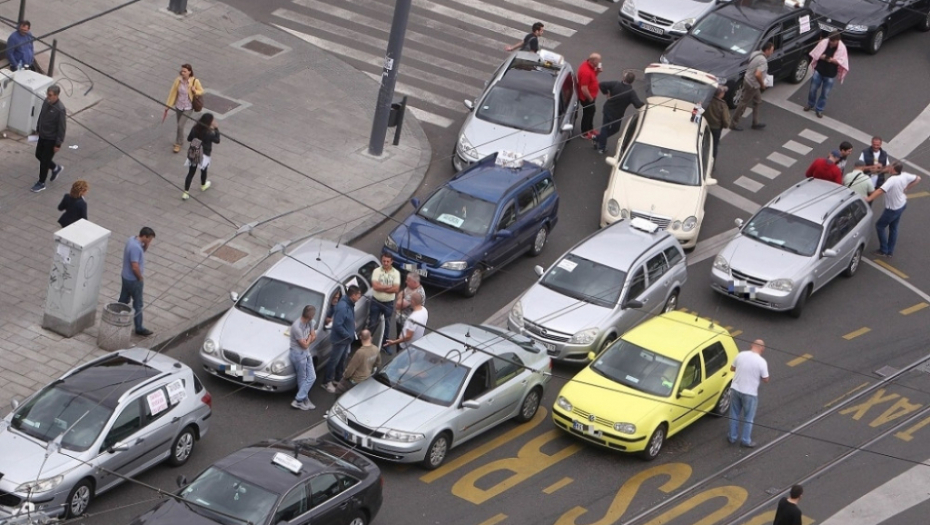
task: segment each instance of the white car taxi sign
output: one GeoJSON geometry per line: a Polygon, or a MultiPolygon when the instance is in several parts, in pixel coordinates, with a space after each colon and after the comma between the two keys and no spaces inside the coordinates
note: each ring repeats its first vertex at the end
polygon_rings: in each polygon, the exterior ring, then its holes
{"type": "Polygon", "coordinates": [[[298,460],[284,453],[278,452],[273,456],[272,463],[277,465],[295,474],[299,474],[303,464],[298,460]]]}

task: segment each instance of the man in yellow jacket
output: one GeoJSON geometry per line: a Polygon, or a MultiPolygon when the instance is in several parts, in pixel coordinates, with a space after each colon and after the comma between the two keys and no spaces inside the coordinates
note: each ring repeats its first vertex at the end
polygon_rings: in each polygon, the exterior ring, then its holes
{"type": "Polygon", "coordinates": [[[172,86],[165,106],[175,109],[177,118],[177,132],[173,150],[177,154],[180,150],[185,137],[184,131],[186,120],[190,119],[193,111],[200,111],[201,107],[194,109],[195,99],[203,95],[204,90],[199,80],[194,77],[192,66],[188,64],[183,64],[177,77],[172,86]]]}

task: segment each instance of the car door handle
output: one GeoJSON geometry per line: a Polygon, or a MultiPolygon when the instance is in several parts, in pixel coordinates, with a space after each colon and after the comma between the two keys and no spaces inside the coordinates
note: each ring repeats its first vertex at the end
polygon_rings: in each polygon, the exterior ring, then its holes
{"type": "Polygon", "coordinates": [[[137,439],[136,442],[137,445],[140,444],[144,443],[145,439],[146,438],[141,437],[137,439]]]}
{"type": "Polygon", "coordinates": [[[493,402],[493,398],[489,398],[487,401],[488,404],[491,404],[493,402]]]}
{"type": "Polygon", "coordinates": [[[857,232],[856,231],[853,235],[854,238],[859,236],[859,233],[857,232]]]}
{"type": "Polygon", "coordinates": [[[527,379],[526,381],[525,379],[521,381],[522,386],[523,385],[526,385],[527,383],[527,379]]]}
{"type": "Polygon", "coordinates": [[[172,419],[172,424],[175,424],[181,420],[181,417],[176,417],[172,419]]]}
{"type": "Polygon", "coordinates": [[[698,391],[699,396],[701,394],[703,394],[704,390],[702,389],[698,391]]]}

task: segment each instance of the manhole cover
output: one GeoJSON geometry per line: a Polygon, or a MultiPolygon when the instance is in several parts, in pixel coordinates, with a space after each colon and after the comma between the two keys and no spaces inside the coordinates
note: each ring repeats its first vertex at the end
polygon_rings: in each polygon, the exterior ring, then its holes
{"type": "Polygon", "coordinates": [[[272,57],[284,51],[284,49],[275,46],[256,40],[252,40],[242,45],[243,48],[253,51],[265,56],[272,57]]]}
{"type": "Polygon", "coordinates": [[[228,113],[242,105],[241,103],[210,92],[205,92],[203,96],[204,98],[204,107],[214,113],[223,114],[228,113]]]}
{"type": "Polygon", "coordinates": [[[247,256],[248,253],[231,247],[227,245],[223,245],[211,254],[211,256],[232,264],[247,256]]]}
{"type": "Polygon", "coordinates": [[[876,374],[882,377],[887,377],[899,371],[895,368],[890,366],[885,366],[875,371],[876,374]]]}

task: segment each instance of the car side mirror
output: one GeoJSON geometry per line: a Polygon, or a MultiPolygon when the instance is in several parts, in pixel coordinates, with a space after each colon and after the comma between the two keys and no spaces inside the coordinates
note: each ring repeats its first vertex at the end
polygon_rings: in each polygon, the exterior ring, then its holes
{"type": "Polygon", "coordinates": [[[838,254],[836,250],[832,249],[827,249],[822,252],[822,256],[826,258],[830,258],[837,257],[838,254]]]}
{"type": "Polygon", "coordinates": [[[631,299],[624,302],[622,306],[623,309],[636,309],[641,308],[644,306],[643,302],[635,299],[631,299]]]}
{"type": "Polygon", "coordinates": [[[680,398],[691,399],[696,398],[696,394],[693,390],[689,389],[684,389],[679,392],[678,397],[680,398]]]}
{"type": "Polygon", "coordinates": [[[587,355],[587,357],[589,361],[593,361],[596,359],[597,355],[594,351],[589,351],[587,355]]]}
{"type": "Polygon", "coordinates": [[[605,163],[613,167],[617,167],[617,159],[613,157],[606,157],[605,159],[605,163]]]}
{"type": "Polygon", "coordinates": [[[685,29],[689,31],[693,26],[693,25],[689,23],[690,24],[685,24],[685,29]]]}
{"type": "Polygon", "coordinates": [[[742,219],[738,218],[734,220],[734,223],[738,229],[742,227],[744,223],[742,219]]]}
{"type": "Polygon", "coordinates": [[[183,488],[188,485],[188,481],[186,477],[183,475],[178,475],[176,479],[176,483],[179,488],[183,488]]]}
{"type": "Polygon", "coordinates": [[[535,272],[537,276],[541,277],[542,276],[544,272],[544,268],[542,266],[538,265],[537,265],[535,266],[534,267],[534,272],[535,272]]]}
{"type": "Polygon", "coordinates": [[[129,445],[124,442],[118,442],[108,447],[107,448],[107,452],[111,453],[129,451],[129,445]]]}
{"type": "Polygon", "coordinates": [[[500,230],[495,233],[495,237],[501,239],[509,239],[513,238],[513,234],[510,230],[505,229],[501,230],[500,230]]]}
{"type": "Polygon", "coordinates": [[[20,404],[18,400],[14,398],[10,402],[12,409],[15,410],[18,408],[19,404],[20,404]]]}
{"type": "Polygon", "coordinates": [[[716,179],[712,178],[707,178],[705,181],[705,185],[709,187],[710,186],[714,186],[718,184],[718,182],[716,179]]]}
{"type": "Polygon", "coordinates": [[[463,101],[463,102],[465,106],[468,110],[473,110],[474,108],[474,102],[471,100],[467,99],[463,101]]]}
{"type": "Polygon", "coordinates": [[[462,402],[462,408],[471,409],[476,409],[480,408],[480,404],[478,401],[472,400],[467,400],[462,402]]]}
{"type": "Polygon", "coordinates": [[[420,206],[420,201],[417,197],[413,197],[412,199],[411,197],[410,203],[414,208],[418,209],[420,206]]]}
{"type": "Polygon", "coordinates": [[[238,293],[234,291],[230,291],[229,295],[230,299],[234,302],[237,302],[239,298],[239,297],[238,293]]]}
{"type": "Polygon", "coordinates": [[[572,123],[567,123],[563,125],[561,129],[564,132],[572,132],[574,128],[574,124],[572,123]]]}

